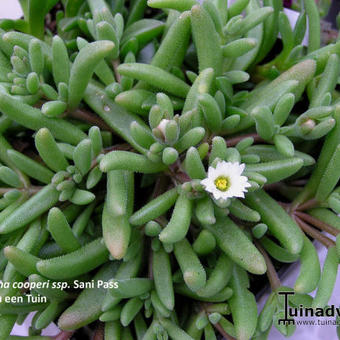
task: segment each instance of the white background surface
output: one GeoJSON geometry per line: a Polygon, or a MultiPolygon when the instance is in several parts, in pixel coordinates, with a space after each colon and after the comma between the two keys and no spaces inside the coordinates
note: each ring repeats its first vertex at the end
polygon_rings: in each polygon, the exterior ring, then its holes
{"type": "Polygon", "coordinates": [[[22,14],[22,12],[18,0],[0,0],[0,18],[6,18],[13,19],[20,18],[22,14]]]}
{"type": "MultiPolygon", "coordinates": [[[[334,326],[299,326],[294,334],[290,339],[297,340],[303,340],[307,339],[314,340],[333,340],[337,339],[335,328],[334,326]]],[[[0,0],[0,18],[12,18],[10,19],[20,18],[22,14],[17,0],[0,0]]],[[[299,272],[299,265],[293,265],[282,281],[284,285],[292,287],[299,272]]],[[[331,299],[330,304],[334,304],[335,306],[339,306],[340,288],[340,271],[337,278],[336,286],[331,299]]],[[[13,335],[27,335],[27,329],[32,317],[31,315],[22,326],[16,326],[13,335]]],[[[269,336],[269,340],[282,340],[286,338],[280,334],[274,327],[269,336]]],[[[59,332],[55,325],[50,325],[43,333],[43,335],[55,335],[59,332]]],[[[324,258],[325,260],[326,251],[324,247],[319,247],[319,252],[321,264],[323,264],[324,258]]],[[[266,297],[263,297],[259,302],[259,310],[261,310],[266,297]]],[[[291,23],[294,24],[296,20],[296,16],[294,13],[290,18],[291,23]]],[[[286,11],[287,14],[293,11],[286,11]]]]}

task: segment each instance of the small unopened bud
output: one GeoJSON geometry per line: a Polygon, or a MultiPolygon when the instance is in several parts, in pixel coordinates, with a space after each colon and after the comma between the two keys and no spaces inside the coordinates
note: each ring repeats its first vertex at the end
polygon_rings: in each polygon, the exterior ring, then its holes
{"type": "Polygon", "coordinates": [[[303,134],[307,134],[313,130],[316,125],[315,121],[311,119],[306,120],[304,123],[303,122],[300,126],[301,131],[303,134]]]}
{"type": "Polygon", "coordinates": [[[166,119],[162,119],[158,125],[152,130],[153,134],[156,138],[160,140],[165,141],[166,125],[167,127],[168,122],[170,122],[170,120],[166,119]]]}

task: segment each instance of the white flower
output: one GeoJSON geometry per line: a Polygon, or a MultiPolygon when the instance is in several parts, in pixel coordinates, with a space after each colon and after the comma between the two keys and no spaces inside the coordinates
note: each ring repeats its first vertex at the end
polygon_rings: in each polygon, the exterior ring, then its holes
{"type": "Polygon", "coordinates": [[[244,198],[244,193],[247,192],[247,188],[251,186],[248,182],[248,178],[245,176],[241,176],[245,168],[245,164],[241,164],[237,162],[234,163],[230,162],[222,161],[218,162],[216,168],[210,166],[208,170],[208,177],[201,181],[201,183],[205,188],[206,191],[212,193],[215,199],[217,200],[221,199],[225,200],[232,197],[239,197],[244,198]]]}

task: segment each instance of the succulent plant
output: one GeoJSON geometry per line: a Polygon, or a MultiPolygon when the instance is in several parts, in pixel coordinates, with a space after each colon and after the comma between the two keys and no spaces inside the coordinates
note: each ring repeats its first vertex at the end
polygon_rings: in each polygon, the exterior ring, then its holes
{"type": "Polygon", "coordinates": [[[62,331],[56,339],[67,339],[83,328],[95,338],[108,340],[137,339],[214,340],[220,335],[226,339],[266,339],[272,325],[289,337],[296,327],[277,322],[283,312],[282,291],[296,292],[289,299],[290,305],[322,308],[327,305],[335,284],[340,252],[340,186],[340,97],[338,93],[340,42],[321,47],[319,10],[313,0],[305,0],[297,24],[292,28],[279,0],[237,0],[228,7],[225,0],[137,0],[133,1],[75,0],[21,0],[24,19],[0,21],[0,191],[0,268],[3,284],[0,290],[0,340],[8,338],[15,322],[23,322],[29,312],[36,311],[27,339],[49,339],[40,332],[54,320],[62,331]],[[282,286],[277,272],[285,263],[301,262],[300,273],[293,288],[282,286]],[[262,311],[257,308],[255,282],[266,275],[272,291],[262,311]],[[329,249],[321,270],[314,240],[329,249]],[[301,45],[308,25],[308,47],[301,45]],[[277,51],[279,32],[283,48],[277,51]],[[317,289],[315,299],[308,294],[317,289]]]}

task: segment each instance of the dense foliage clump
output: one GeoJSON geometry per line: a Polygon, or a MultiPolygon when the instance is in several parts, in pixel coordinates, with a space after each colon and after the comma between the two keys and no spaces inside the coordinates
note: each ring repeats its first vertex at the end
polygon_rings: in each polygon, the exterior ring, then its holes
{"type": "Polygon", "coordinates": [[[0,269],[4,285],[0,290],[0,339],[7,339],[15,323],[24,321],[28,313],[36,311],[27,339],[42,339],[41,330],[55,320],[61,330],[57,338],[68,339],[75,332],[84,330],[95,339],[115,340],[138,339],[212,340],[221,335],[228,339],[265,339],[273,324],[287,337],[294,332],[294,326],[277,323],[284,316],[281,291],[295,291],[289,302],[291,306],[326,307],[334,287],[339,259],[340,207],[340,111],[338,85],[340,42],[320,47],[320,21],[318,8],[313,0],[305,0],[297,24],[292,28],[279,0],[237,0],[228,8],[225,0],[136,0],[132,1],[90,0],[21,0],[24,19],[0,21],[0,239],[0,269]],[[301,262],[300,273],[293,287],[283,287],[276,272],[284,263],[301,262]],[[265,282],[264,273],[268,278],[272,291],[262,311],[258,311],[254,295],[265,282]],[[322,271],[313,240],[329,248],[322,271]],[[7,304],[4,297],[23,297],[22,303],[7,304]],[[309,30],[308,47],[302,45],[308,20],[309,30]],[[29,283],[26,289],[17,288],[24,280],[29,283]],[[45,297],[46,301],[32,301],[32,297],[45,297]],[[308,294],[317,289],[315,299],[308,294]]]}

